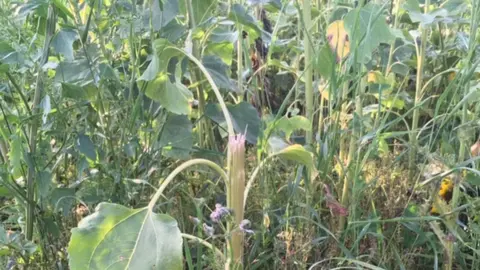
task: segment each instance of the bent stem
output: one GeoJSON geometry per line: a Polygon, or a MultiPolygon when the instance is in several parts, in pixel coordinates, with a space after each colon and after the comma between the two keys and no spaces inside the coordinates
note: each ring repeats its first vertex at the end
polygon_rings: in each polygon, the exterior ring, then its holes
{"type": "Polygon", "coordinates": [[[224,170],[220,166],[213,162],[209,160],[203,159],[194,159],[183,163],[174,170],[168,176],[159,188],[150,201],[148,207],[148,209],[152,212],[155,205],[158,200],[163,194],[163,192],[171,181],[181,172],[187,168],[196,165],[206,165],[210,167],[220,174],[220,175],[227,184],[228,180],[228,177],[224,170]]]}
{"type": "Polygon", "coordinates": [[[188,234],[183,233],[180,235],[184,238],[196,241],[202,245],[214,251],[217,256],[221,257],[223,261],[226,261],[226,259],[223,253],[218,249],[208,242],[198,237],[188,234]]]}

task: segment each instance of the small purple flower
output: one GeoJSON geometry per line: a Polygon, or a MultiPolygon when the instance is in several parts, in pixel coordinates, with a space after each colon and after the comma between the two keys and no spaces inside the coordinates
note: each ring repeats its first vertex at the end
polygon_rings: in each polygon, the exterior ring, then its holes
{"type": "Polygon", "coordinates": [[[249,220],[245,219],[244,220],[243,219],[239,225],[240,230],[248,234],[253,234],[254,232],[253,230],[249,229],[250,227],[251,222],[249,220]]]}
{"type": "Polygon", "coordinates": [[[228,208],[224,207],[220,204],[217,203],[215,206],[215,210],[210,214],[211,221],[215,223],[219,223],[224,217],[230,214],[230,210],[228,208]]]}
{"type": "Polygon", "coordinates": [[[206,234],[207,235],[210,237],[212,237],[214,235],[214,231],[215,231],[213,227],[206,225],[208,224],[203,223],[203,230],[206,234]]]}

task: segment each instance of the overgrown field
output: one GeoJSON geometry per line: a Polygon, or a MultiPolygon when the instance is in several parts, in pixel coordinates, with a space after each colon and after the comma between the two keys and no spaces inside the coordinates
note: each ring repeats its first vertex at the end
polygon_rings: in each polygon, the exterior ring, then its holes
{"type": "Polygon", "coordinates": [[[71,0],[0,0],[0,269],[140,269],[480,269],[480,161],[480,0],[71,0]]]}

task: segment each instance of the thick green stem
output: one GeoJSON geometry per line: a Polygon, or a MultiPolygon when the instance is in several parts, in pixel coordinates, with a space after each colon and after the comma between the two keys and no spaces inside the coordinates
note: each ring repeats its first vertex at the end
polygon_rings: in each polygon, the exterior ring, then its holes
{"type": "MultiPolygon", "coordinates": [[[[48,59],[50,42],[55,32],[55,27],[56,23],[55,18],[54,8],[53,4],[49,6],[45,34],[46,32],[43,49],[43,53],[37,68],[36,88],[34,93],[33,106],[33,114],[36,115],[39,111],[39,106],[44,89],[44,73],[42,70],[43,65],[47,62],[48,59]]],[[[34,186],[36,170],[34,164],[30,164],[27,176],[27,197],[28,203],[27,207],[26,228],[26,239],[31,241],[33,237],[34,219],[35,202],[34,197],[34,186]]],[[[38,123],[39,119],[33,117],[29,134],[30,156],[34,159],[36,150],[38,123]]]]}
{"type": "MultiPolygon", "coordinates": [[[[417,48],[417,64],[416,87],[413,114],[411,130],[410,137],[410,150],[409,161],[410,179],[413,179],[415,172],[415,162],[417,150],[417,142],[418,126],[420,111],[417,107],[420,104],[422,96],[423,77],[424,73],[425,55],[427,36],[428,29],[420,25],[419,30],[421,33],[421,37],[420,46],[416,46],[417,48]]],[[[430,0],[426,0],[425,5],[424,14],[428,13],[428,8],[430,5],[430,0]]]]}
{"type": "MultiPolygon", "coordinates": [[[[313,58],[313,50],[310,38],[309,30],[312,28],[311,11],[311,0],[303,0],[303,7],[304,33],[305,67],[305,89],[306,111],[306,117],[310,122],[313,126],[314,99],[313,92],[313,70],[311,66],[311,62],[313,58]]],[[[307,145],[311,145],[313,142],[313,129],[306,132],[306,141],[307,145]]]]}

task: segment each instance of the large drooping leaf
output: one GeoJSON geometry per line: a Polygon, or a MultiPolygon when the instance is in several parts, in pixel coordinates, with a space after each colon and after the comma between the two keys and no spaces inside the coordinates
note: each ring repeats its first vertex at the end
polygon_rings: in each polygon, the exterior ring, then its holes
{"type": "Polygon", "coordinates": [[[72,235],[68,246],[69,264],[71,270],[81,270],[127,269],[131,270],[142,269],[177,270],[183,269],[182,256],[182,238],[176,220],[166,214],[156,214],[147,208],[131,209],[120,205],[108,203],[102,203],[97,206],[95,213],[85,218],[78,224],[78,228],[72,229],[72,235]]]}
{"type": "Polygon", "coordinates": [[[166,39],[158,39],[153,42],[154,54],[152,60],[147,68],[139,79],[139,81],[150,81],[156,79],[161,73],[165,73],[167,69],[170,59],[177,56],[181,55],[181,53],[174,49],[170,47],[174,46],[166,39]]]}
{"type": "Polygon", "coordinates": [[[223,62],[221,58],[217,56],[209,55],[202,58],[202,63],[208,71],[212,77],[218,87],[224,89],[231,90],[233,87],[232,81],[231,83],[228,73],[229,71],[229,66],[223,62]]]}
{"type": "Polygon", "coordinates": [[[162,129],[158,143],[159,147],[163,148],[162,153],[164,156],[177,159],[188,159],[190,156],[190,152],[193,146],[192,128],[192,124],[186,115],[180,115],[170,114],[162,128],[162,129]]]}
{"type": "Polygon", "coordinates": [[[280,138],[274,136],[269,139],[268,143],[269,143],[270,156],[277,156],[286,160],[298,162],[306,166],[311,169],[314,167],[313,160],[313,154],[307,151],[301,144],[296,144],[290,145],[280,138]]]}
{"type": "Polygon", "coordinates": [[[58,32],[56,33],[51,42],[53,42],[51,44],[56,52],[64,55],[65,59],[68,61],[74,61],[73,44],[78,38],[77,32],[72,29],[65,28],[67,29],[62,29],[58,32]]]}
{"type": "Polygon", "coordinates": [[[344,20],[346,29],[350,40],[350,50],[351,52],[355,51],[357,55],[357,61],[361,63],[367,63],[371,58],[373,52],[381,43],[385,43],[389,44],[395,37],[392,33],[386,22],[385,16],[381,14],[382,6],[370,2],[362,8],[358,8],[351,11],[347,14],[344,20]]]}
{"type": "Polygon", "coordinates": [[[147,88],[146,95],[153,100],[157,101],[165,108],[169,111],[176,114],[188,114],[191,109],[190,104],[193,99],[193,95],[189,89],[184,85],[179,82],[172,83],[169,79],[162,77],[156,80],[151,82],[147,88]]]}
{"type": "MultiPolygon", "coordinates": [[[[233,125],[235,132],[240,133],[246,133],[246,140],[250,143],[255,144],[257,140],[260,130],[261,121],[257,111],[250,103],[246,102],[242,102],[235,105],[227,104],[227,108],[229,112],[232,119],[233,125]]],[[[224,116],[218,104],[209,103],[206,107],[205,112],[206,116],[219,124],[223,124],[225,120],[224,116]]]]}
{"type": "Polygon", "coordinates": [[[67,216],[70,212],[71,211],[76,200],[75,197],[75,189],[73,188],[55,188],[49,196],[50,203],[52,207],[55,211],[61,211],[64,216],[67,216]]]}

